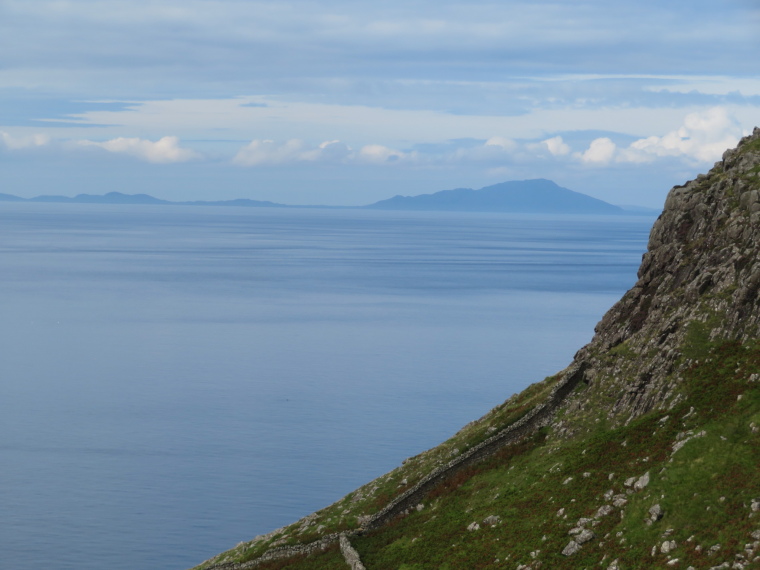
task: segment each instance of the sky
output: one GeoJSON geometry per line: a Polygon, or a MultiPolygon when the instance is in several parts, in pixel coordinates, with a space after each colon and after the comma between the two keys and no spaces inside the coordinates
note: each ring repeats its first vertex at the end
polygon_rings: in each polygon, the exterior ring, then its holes
{"type": "Polygon", "coordinates": [[[509,180],[543,178],[615,204],[661,207],[668,190],[706,170],[760,122],[760,0],[611,2],[607,0],[549,1],[350,0],[312,1],[201,0],[0,0],[0,192],[26,197],[48,194],[147,193],[167,200],[215,200],[246,198],[292,204],[362,205],[399,194],[413,195],[460,187],[477,188],[509,180]]]}

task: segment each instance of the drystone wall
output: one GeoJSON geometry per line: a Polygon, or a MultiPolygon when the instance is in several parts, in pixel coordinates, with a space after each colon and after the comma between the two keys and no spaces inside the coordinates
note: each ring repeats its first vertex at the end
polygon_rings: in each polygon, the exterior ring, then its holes
{"type": "Polygon", "coordinates": [[[366,570],[360,559],[358,552],[354,549],[349,540],[348,536],[345,533],[341,535],[339,540],[341,552],[346,562],[351,569],[352,570],[366,570]]]}
{"type": "Polygon", "coordinates": [[[390,503],[382,510],[369,518],[362,526],[362,530],[372,530],[382,526],[405,511],[417,505],[427,493],[433,490],[436,486],[463,469],[473,465],[494,454],[503,447],[517,442],[548,424],[553,413],[584,377],[585,363],[579,363],[570,369],[552,392],[545,402],[537,406],[528,414],[515,423],[462,454],[447,464],[435,470],[390,503]]]}
{"type": "Polygon", "coordinates": [[[347,533],[333,533],[325,536],[318,540],[307,544],[299,544],[288,546],[277,547],[270,550],[260,557],[253,560],[240,563],[223,563],[210,566],[207,570],[249,570],[267,562],[286,559],[298,556],[305,556],[316,552],[325,550],[340,540],[341,536],[347,533]]]}

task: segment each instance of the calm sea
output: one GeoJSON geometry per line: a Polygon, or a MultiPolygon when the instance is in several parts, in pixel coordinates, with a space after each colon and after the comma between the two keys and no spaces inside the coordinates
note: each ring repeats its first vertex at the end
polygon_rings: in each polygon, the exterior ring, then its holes
{"type": "Polygon", "coordinates": [[[555,217],[334,210],[23,204],[1,203],[0,222],[0,569],[165,570],[188,568],[218,552],[319,509],[411,456],[440,442],[517,391],[567,365],[578,348],[591,339],[594,324],[633,282],[653,219],[644,217],[555,217]]]}

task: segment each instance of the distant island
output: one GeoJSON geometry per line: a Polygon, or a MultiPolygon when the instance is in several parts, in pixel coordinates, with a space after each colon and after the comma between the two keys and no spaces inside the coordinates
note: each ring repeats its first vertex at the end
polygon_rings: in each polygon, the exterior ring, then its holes
{"type": "Polygon", "coordinates": [[[103,195],[80,194],[73,197],[69,197],[57,195],[43,195],[28,199],[8,194],[0,194],[0,201],[26,202],[63,203],[94,204],[122,204],[155,205],[224,206],[265,207],[301,207],[299,206],[289,206],[267,201],[261,201],[245,199],[239,199],[215,201],[185,201],[181,202],[164,200],[145,194],[126,194],[118,192],[110,192],[103,195]]]}
{"type": "MultiPolygon", "coordinates": [[[[533,179],[520,181],[509,181],[475,190],[467,188],[460,188],[413,196],[397,196],[368,205],[354,207],[361,209],[419,211],[485,212],[545,214],[658,214],[657,210],[633,206],[616,206],[590,196],[564,188],[549,180],[543,179],[533,179]]],[[[267,201],[240,199],[212,201],[167,201],[145,194],[126,194],[118,192],[110,192],[103,195],[82,194],[72,197],[53,195],[43,195],[28,199],[0,192],[0,201],[13,202],[75,203],[80,204],[122,204],[259,207],[280,208],[351,208],[340,206],[322,206],[288,205],[267,201]]]]}
{"type": "Polygon", "coordinates": [[[467,188],[461,188],[408,197],[396,196],[365,207],[373,209],[396,210],[419,210],[482,212],[595,214],[616,214],[629,213],[623,208],[586,195],[559,186],[552,181],[544,179],[505,182],[475,190],[467,188]]]}

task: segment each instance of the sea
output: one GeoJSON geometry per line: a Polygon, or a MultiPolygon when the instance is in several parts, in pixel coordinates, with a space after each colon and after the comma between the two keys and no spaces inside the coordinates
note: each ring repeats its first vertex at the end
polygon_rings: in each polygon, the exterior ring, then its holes
{"type": "Polygon", "coordinates": [[[516,392],[566,367],[607,309],[634,283],[653,216],[558,216],[319,209],[20,203],[0,204],[0,569],[180,570],[326,506],[416,454],[439,443],[516,392]]]}

